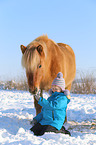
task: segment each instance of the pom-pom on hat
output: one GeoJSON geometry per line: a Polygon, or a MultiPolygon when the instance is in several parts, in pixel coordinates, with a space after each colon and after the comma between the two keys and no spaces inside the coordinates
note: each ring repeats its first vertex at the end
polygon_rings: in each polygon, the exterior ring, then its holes
{"type": "Polygon", "coordinates": [[[61,88],[63,92],[65,89],[65,81],[63,77],[63,75],[60,71],[57,75],[57,77],[53,80],[52,85],[55,85],[61,88]]]}

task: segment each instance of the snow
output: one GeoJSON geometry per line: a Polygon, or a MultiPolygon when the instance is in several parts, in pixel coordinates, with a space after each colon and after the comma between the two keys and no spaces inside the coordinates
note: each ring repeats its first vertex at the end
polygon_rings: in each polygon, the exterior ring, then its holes
{"type": "MultiPolygon", "coordinates": [[[[6,91],[0,90],[0,145],[65,145],[82,145],[80,144],[87,145],[96,145],[96,95],[91,95],[93,94],[87,95],[75,94],[71,94],[71,101],[68,105],[67,114],[68,118],[68,122],[65,125],[66,129],[70,131],[72,136],[71,137],[67,135],[59,133],[58,134],[52,133],[46,133],[42,136],[38,137],[34,135],[33,134],[30,130],[31,127],[30,122],[35,115],[35,111],[34,104],[33,96],[28,92],[20,91],[6,91]]],[[[48,95],[47,93],[43,93],[43,94],[46,99],[48,95]]]]}

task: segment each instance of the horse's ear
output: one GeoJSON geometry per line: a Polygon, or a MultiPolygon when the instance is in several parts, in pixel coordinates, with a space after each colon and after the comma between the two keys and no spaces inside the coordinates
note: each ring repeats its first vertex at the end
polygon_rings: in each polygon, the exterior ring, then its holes
{"type": "Polygon", "coordinates": [[[37,50],[40,55],[43,55],[44,54],[43,49],[43,48],[40,44],[38,47],[37,45],[37,50]]]}
{"type": "Polygon", "coordinates": [[[26,47],[27,46],[21,45],[20,47],[23,54],[25,53],[26,47]]]}

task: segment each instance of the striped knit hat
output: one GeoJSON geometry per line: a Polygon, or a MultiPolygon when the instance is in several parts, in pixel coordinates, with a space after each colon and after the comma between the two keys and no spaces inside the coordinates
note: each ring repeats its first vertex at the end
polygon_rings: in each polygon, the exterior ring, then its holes
{"type": "Polygon", "coordinates": [[[63,92],[65,89],[65,79],[64,81],[63,75],[60,71],[57,75],[57,77],[53,80],[52,85],[54,85],[59,86],[62,90],[63,92]]]}

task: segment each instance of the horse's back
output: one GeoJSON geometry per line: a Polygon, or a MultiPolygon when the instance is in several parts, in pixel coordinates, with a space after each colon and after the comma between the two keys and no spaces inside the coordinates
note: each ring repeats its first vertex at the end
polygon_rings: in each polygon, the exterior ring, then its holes
{"type": "Polygon", "coordinates": [[[63,43],[57,43],[57,45],[61,48],[63,52],[66,51],[74,55],[75,56],[73,49],[68,45],[63,43]]]}
{"type": "Polygon", "coordinates": [[[66,85],[67,86],[72,83],[73,80],[75,76],[76,71],[76,67],[75,56],[73,49],[68,45],[63,43],[57,43],[59,49],[57,50],[61,50],[63,55],[63,59],[62,60],[63,62],[61,64],[63,63],[62,68],[63,70],[62,71],[65,79],[66,85]]]}

